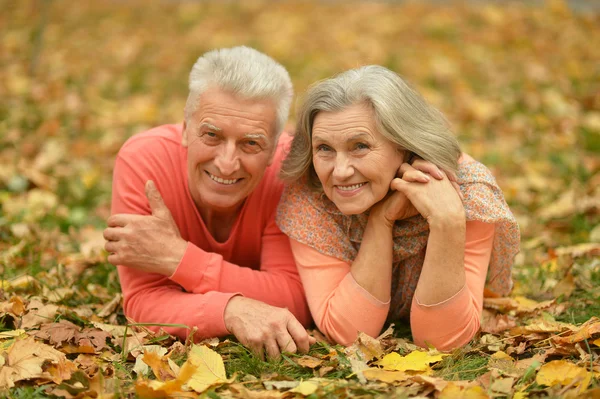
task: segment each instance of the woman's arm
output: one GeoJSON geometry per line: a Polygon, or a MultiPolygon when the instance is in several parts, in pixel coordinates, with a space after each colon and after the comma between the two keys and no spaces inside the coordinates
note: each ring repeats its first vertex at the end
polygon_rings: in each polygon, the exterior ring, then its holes
{"type": "Polygon", "coordinates": [[[388,300],[382,301],[377,298],[358,284],[351,271],[351,265],[334,257],[325,255],[313,248],[291,238],[291,246],[301,279],[303,283],[309,307],[314,320],[318,328],[332,341],[346,345],[352,343],[356,338],[359,330],[373,336],[377,336],[386,320],[390,304],[388,291],[388,300]]]}
{"type": "MultiPolygon", "coordinates": [[[[483,302],[483,292],[494,239],[495,225],[476,221],[466,222],[466,238],[463,265],[466,283],[455,293],[447,299],[432,303],[424,301],[418,290],[413,299],[411,310],[411,329],[415,343],[421,346],[432,345],[441,350],[449,350],[464,345],[470,341],[479,328],[483,302]]],[[[426,272],[438,277],[434,284],[443,285],[445,276],[445,262],[433,263],[430,258],[430,263],[425,262],[421,276],[426,272]]],[[[426,282],[419,280],[419,286],[421,290],[436,289],[427,287],[426,282]]]]}

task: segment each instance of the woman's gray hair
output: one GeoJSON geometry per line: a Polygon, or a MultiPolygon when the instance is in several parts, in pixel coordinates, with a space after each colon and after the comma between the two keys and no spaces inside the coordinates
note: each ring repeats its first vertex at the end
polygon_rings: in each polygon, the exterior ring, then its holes
{"type": "Polygon", "coordinates": [[[299,109],[296,130],[290,152],[283,163],[280,175],[286,182],[292,182],[304,176],[308,178],[309,184],[316,189],[321,188],[312,163],[312,130],[314,119],[319,112],[337,112],[356,104],[364,103],[370,105],[374,111],[376,127],[383,136],[400,147],[447,171],[456,172],[460,149],[458,142],[450,130],[449,124],[442,114],[434,107],[428,104],[420,94],[412,88],[397,74],[381,66],[372,65],[353,69],[317,83],[309,88],[299,109]]]}
{"type": "Polygon", "coordinates": [[[185,118],[188,122],[197,109],[200,95],[209,88],[215,87],[246,99],[264,99],[273,101],[276,108],[276,132],[279,136],[287,121],[293,94],[293,86],[287,70],[280,64],[270,57],[254,49],[244,46],[212,50],[199,57],[191,70],[189,78],[189,93],[185,108],[185,118]]]}

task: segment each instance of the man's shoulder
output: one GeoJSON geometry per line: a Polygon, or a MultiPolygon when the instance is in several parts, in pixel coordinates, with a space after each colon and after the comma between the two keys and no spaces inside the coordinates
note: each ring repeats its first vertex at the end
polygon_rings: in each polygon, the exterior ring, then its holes
{"type": "Polygon", "coordinates": [[[165,150],[178,148],[181,144],[181,140],[182,124],[166,124],[136,134],[132,136],[124,143],[119,152],[120,156],[133,154],[138,155],[153,153],[160,149],[165,150]]]}

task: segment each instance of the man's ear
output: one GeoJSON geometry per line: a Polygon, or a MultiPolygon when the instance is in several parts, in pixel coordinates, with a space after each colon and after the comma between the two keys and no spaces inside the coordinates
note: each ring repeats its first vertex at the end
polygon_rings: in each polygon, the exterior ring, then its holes
{"type": "Polygon", "coordinates": [[[188,145],[188,140],[187,125],[187,121],[184,120],[183,124],[182,137],[182,142],[181,142],[183,147],[187,147],[188,145]]]}

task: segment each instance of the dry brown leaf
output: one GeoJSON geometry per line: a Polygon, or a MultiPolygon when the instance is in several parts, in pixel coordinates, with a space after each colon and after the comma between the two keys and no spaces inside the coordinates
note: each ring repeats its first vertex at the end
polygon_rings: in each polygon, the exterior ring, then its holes
{"type": "Polygon", "coordinates": [[[49,304],[45,305],[38,300],[31,300],[27,307],[27,313],[22,317],[20,328],[27,329],[37,326],[41,324],[50,322],[54,319],[58,311],[58,306],[53,304],[49,304]]]}
{"type": "Polygon", "coordinates": [[[1,355],[5,357],[5,363],[0,370],[0,389],[12,388],[17,381],[42,378],[52,380],[62,378],[68,371],[69,366],[65,366],[67,360],[65,355],[48,345],[37,342],[31,336],[24,339],[17,340],[1,355]],[[55,375],[52,375],[42,368],[44,364],[51,364],[58,365],[58,370],[55,375]]]}
{"type": "Polygon", "coordinates": [[[594,335],[600,333],[600,322],[597,318],[593,318],[586,323],[577,330],[571,335],[567,336],[558,336],[552,337],[553,341],[558,344],[571,344],[582,341],[585,339],[588,339],[594,335]]]}

